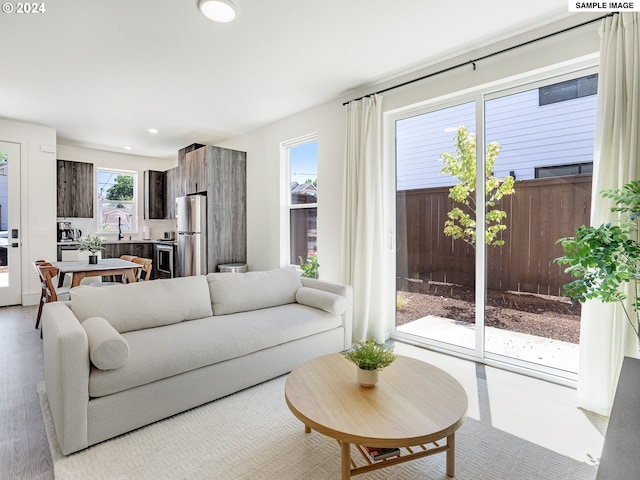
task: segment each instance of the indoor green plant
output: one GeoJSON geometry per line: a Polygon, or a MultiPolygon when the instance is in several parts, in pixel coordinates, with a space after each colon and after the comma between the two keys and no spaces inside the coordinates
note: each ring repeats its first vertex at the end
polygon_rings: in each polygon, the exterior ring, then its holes
{"type": "Polygon", "coordinates": [[[96,253],[100,251],[104,248],[104,240],[96,235],[87,234],[86,236],[81,238],[79,242],[79,251],[89,251],[90,254],[89,259],[89,263],[93,264],[97,263],[97,257],[96,253]]]}
{"type": "Polygon", "coordinates": [[[595,227],[582,226],[577,229],[575,237],[568,237],[558,240],[564,250],[564,256],[554,259],[559,264],[569,266],[564,270],[577,279],[564,286],[564,294],[575,300],[583,302],[589,299],[598,299],[605,303],[620,302],[628,320],[640,342],[639,313],[640,294],[637,283],[640,278],[640,246],[638,234],[638,221],[640,214],[640,181],[634,181],[625,185],[620,189],[612,189],[601,192],[602,197],[612,199],[614,204],[610,211],[621,214],[617,224],[608,223],[595,227]],[[628,311],[624,302],[631,294],[634,313],[628,311]],[[629,284],[629,288],[626,292],[625,284],[629,284]]]}
{"type": "Polygon", "coordinates": [[[345,358],[358,366],[358,380],[362,385],[367,387],[374,386],[378,379],[378,372],[392,363],[397,358],[393,353],[393,346],[386,348],[384,344],[378,345],[373,337],[367,337],[367,339],[357,342],[352,349],[344,353],[345,358]]]}
{"type": "Polygon", "coordinates": [[[318,273],[319,264],[316,256],[307,256],[306,262],[301,258],[303,257],[299,257],[300,261],[300,267],[302,271],[302,276],[304,277],[313,278],[317,279],[319,274],[318,273]]]}

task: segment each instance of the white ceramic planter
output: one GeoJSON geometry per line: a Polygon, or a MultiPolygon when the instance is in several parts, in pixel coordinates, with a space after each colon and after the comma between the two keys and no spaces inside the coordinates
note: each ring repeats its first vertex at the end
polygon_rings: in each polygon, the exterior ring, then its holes
{"type": "Polygon", "coordinates": [[[366,370],[359,368],[357,370],[357,379],[360,384],[365,387],[371,387],[375,386],[379,379],[379,374],[378,370],[366,370]]]}

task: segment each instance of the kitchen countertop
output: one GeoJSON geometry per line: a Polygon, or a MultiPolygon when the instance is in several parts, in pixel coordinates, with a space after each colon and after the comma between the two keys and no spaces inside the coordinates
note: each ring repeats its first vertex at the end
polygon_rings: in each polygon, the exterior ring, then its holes
{"type": "MultiPolygon", "coordinates": [[[[138,239],[130,239],[126,238],[121,240],[104,240],[104,244],[137,244],[141,243],[160,244],[176,244],[176,240],[152,239],[148,240],[138,239]]],[[[62,246],[66,245],[75,246],[79,245],[79,242],[75,241],[70,242],[57,242],[57,246],[62,246]]]]}

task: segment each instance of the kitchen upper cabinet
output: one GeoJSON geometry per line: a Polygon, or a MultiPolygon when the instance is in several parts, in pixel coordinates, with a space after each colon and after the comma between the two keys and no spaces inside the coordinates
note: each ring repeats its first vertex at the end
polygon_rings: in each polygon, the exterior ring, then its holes
{"type": "Polygon", "coordinates": [[[165,201],[165,219],[175,219],[175,198],[182,195],[178,192],[179,174],[179,166],[165,171],[165,186],[166,190],[165,201]]]}
{"type": "Polygon", "coordinates": [[[89,163],[63,160],[57,160],[57,217],[93,218],[94,187],[93,164],[89,163]]]}
{"type": "Polygon", "coordinates": [[[208,166],[207,155],[209,148],[205,146],[195,150],[186,153],[185,158],[185,163],[184,168],[180,171],[183,178],[182,182],[184,186],[185,195],[206,192],[208,187],[208,166]]]}
{"type": "Polygon", "coordinates": [[[204,167],[199,167],[198,162],[206,153],[205,145],[195,143],[179,150],[178,155],[178,162],[176,182],[174,188],[175,197],[184,196],[188,194],[204,191],[206,187],[200,190],[195,190],[202,185],[202,174],[204,167]],[[197,155],[193,155],[194,152],[204,148],[204,151],[197,155]]]}
{"type": "Polygon", "coordinates": [[[144,219],[164,219],[166,212],[166,173],[161,171],[148,170],[144,172],[144,219]]]}

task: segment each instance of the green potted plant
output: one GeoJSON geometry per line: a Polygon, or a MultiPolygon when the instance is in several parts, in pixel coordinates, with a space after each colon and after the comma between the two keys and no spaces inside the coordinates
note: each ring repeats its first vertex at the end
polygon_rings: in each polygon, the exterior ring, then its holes
{"type": "Polygon", "coordinates": [[[319,264],[316,256],[308,256],[305,262],[302,258],[303,257],[299,257],[300,261],[300,267],[302,271],[302,276],[304,277],[313,278],[317,279],[319,274],[318,273],[319,264]]]}
{"type": "Polygon", "coordinates": [[[104,248],[104,242],[101,238],[96,235],[87,234],[86,236],[81,238],[79,242],[79,251],[89,251],[90,254],[89,259],[89,264],[97,264],[98,259],[96,253],[100,251],[104,248]]]}
{"type": "Polygon", "coordinates": [[[393,353],[393,346],[387,349],[384,344],[380,345],[376,344],[375,339],[371,337],[367,337],[367,339],[356,343],[350,351],[344,353],[345,358],[358,366],[358,380],[360,384],[366,387],[373,387],[378,381],[378,372],[392,363],[397,358],[393,353]]]}
{"type": "Polygon", "coordinates": [[[640,181],[633,181],[618,189],[604,190],[601,195],[614,201],[611,211],[621,215],[617,224],[608,223],[595,227],[580,226],[576,231],[575,237],[567,237],[558,240],[564,250],[564,255],[554,260],[559,264],[569,266],[564,270],[577,279],[564,286],[564,294],[573,299],[583,302],[589,299],[598,299],[605,303],[621,302],[626,316],[640,342],[639,314],[640,292],[637,287],[640,276],[640,246],[638,234],[638,221],[640,214],[640,181]],[[629,297],[623,286],[628,283],[632,285],[629,291],[633,292],[633,312],[629,312],[623,302],[629,297]]]}

